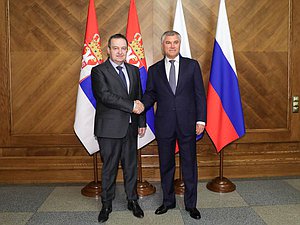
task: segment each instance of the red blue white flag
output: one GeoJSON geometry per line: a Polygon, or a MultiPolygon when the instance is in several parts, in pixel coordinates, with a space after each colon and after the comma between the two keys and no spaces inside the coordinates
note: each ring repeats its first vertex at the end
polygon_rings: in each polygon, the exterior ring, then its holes
{"type": "Polygon", "coordinates": [[[82,57],[82,63],[78,90],[75,117],[74,130],[81,142],[89,153],[92,154],[99,151],[99,146],[96,138],[94,135],[94,121],[96,105],[96,101],[94,97],[92,92],[91,81],[91,71],[93,67],[103,62],[102,55],[100,37],[98,30],[98,26],[97,21],[95,8],[94,4],[94,0],[90,0],[89,3],[88,13],[86,27],[85,39],[83,48],[82,57]]]}
{"type": "Polygon", "coordinates": [[[237,75],[231,39],[227,15],[226,8],[224,0],[220,0],[218,19],[211,67],[209,85],[208,83],[207,102],[207,122],[206,129],[218,152],[222,150],[225,146],[241,137],[245,134],[245,130],[244,119],[241,101],[237,75]]]}
{"type": "MultiPolygon", "coordinates": [[[[128,15],[127,28],[126,33],[126,37],[129,43],[129,49],[127,55],[127,62],[138,67],[140,72],[140,76],[142,88],[143,92],[144,92],[146,88],[147,74],[147,68],[144,49],[143,44],[136,8],[134,0],[131,0],[128,15]]],[[[138,147],[139,149],[146,145],[155,139],[154,130],[154,111],[152,106],[146,113],[146,119],[147,127],[145,135],[141,138],[138,138],[138,147]]]]}

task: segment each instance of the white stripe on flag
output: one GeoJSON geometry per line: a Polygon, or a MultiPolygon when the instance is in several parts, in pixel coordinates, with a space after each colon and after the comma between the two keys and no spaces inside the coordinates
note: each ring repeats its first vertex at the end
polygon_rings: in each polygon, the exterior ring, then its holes
{"type": "Polygon", "coordinates": [[[216,40],[220,46],[225,56],[229,62],[236,75],[237,75],[236,70],[235,62],[233,53],[233,49],[232,44],[230,32],[226,9],[225,2],[225,0],[220,0],[219,12],[218,17],[217,27],[216,34],[216,40]]]}
{"type": "Polygon", "coordinates": [[[192,58],[191,57],[190,47],[189,43],[187,31],[185,22],[183,10],[181,0],[178,0],[176,5],[176,9],[173,27],[173,30],[178,32],[181,36],[181,41],[180,54],[184,57],[192,58]]]}
{"type": "Polygon", "coordinates": [[[74,127],[75,132],[80,139],[80,140],[85,147],[89,154],[92,154],[98,151],[99,151],[99,146],[97,140],[94,135],[94,125],[95,109],[91,103],[82,90],[80,86],[79,85],[77,99],[75,120],[74,127]]]}

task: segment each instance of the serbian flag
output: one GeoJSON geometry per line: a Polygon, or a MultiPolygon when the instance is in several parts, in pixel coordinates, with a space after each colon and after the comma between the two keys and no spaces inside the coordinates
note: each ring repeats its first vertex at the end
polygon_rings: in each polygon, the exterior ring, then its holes
{"type": "Polygon", "coordinates": [[[98,30],[98,26],[97,22],[96,13],[94,5],[94,0],[90,0],[89,4],[86,28],[85,38],[82,55],[82,62],[79,83],[77,98],[75,118],[74,130],[81,142],[89,153],[92,154],[99,151],[99,146],[97,140],[94,135],[94,119],[95,115],[96,101],[94,97],[92,92],[91,81],[91,69],[95,66],[103,62],[102,55],[100,37],[98,30]]]}
{"type": "Polygon", "coordinates": [[[225,0],[220,0],[219,12],[212,61],[209,84],[208,83],[207,102],[207,122],[206,129],[218,152],[220,152],[225,146],[241,137],[245,134],[244,118],[242,108],[237,75],[230,33],[225,4],[225,0]]]}
{"type": "MultiPolygon", "coordinates": [[[[178,32],[180,34],[181,38],[180,54],[184,57],[191,58],[191,54],[189,42],[188,35],[186,27],[183,9],[181,0],[177,0],[176,8],[175,13],[174,21],[173,26],[173,30],[178,32]]],[[[180,152],[179,151],[178,143],[176,142],[175,154],[176,153],[180,152]]],[[[196,140],[198,140],[203,137],[203,133],[199,135],[197,135],[196,140]]]]}
{"type": "MultiPolygon", "coordinates": [[[[131,0],[129,9],[127,25],[126,37],[129,43],[129,47],[127,55],[127,62],[138,67],[140,72],[140,76],[142,89],[144,94],[146,88],[147,74],[147,68],[144,51],[143,43],[139,24],[138,17],[134,0],[131,0]]],[[[152,106],[146,113],[146,119],[147,127],[145,135],[141,138],[138,138],[138,147],[139,149],[146,145],[155,139],[154,130],[154,111],[152,106]]]]}

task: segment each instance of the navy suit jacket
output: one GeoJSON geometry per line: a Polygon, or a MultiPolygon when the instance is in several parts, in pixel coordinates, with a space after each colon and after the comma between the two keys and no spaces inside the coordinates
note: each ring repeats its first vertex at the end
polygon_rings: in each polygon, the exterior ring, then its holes
{"type": "Polygon", "coordinates": [[[107,138],[123,138],[127,133],[130,117],[132,123],[133,129],[136,133],[134,135],[138,135],[138,127],[146,127],[145,114],[137,115],[132,112],[134,104],[133,101],[137,99],[141,100],[142,96],[142,90],[140,80],[139,68],[125,62],[125,66],[129,77],[130,85],[129,95],[127,92],[122,81],[117,72],[113,67],[109,60],[106,60],[105,62],[93,68],[91,72],[93,93],[96,100],[96,110],[94,132],[95,136],[107,138]]]}
{"type": "Polygon", "coordinates": [[[179,128],[183,135],[195,135],[196,125],[196,121],[201,121],[206,122],[206,98],[201,71],[199,64],[196,60],[185,58],[180,56],[179,63],[179,67],[178,80],[175,95],[173,94],[166,75],[165,66],[165,58],[149,67],[148,73],[147,86],[143,98],[143,102],[146,109],[147,109],[157,102],[157,108],[155,116],[155,134],[157,138],[170,138],[178,128],[179,128]]]}

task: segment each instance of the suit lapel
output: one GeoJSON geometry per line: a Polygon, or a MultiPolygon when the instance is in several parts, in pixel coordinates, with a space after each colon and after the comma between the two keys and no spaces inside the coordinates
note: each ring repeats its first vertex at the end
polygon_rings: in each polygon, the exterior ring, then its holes
{"type": "Polygon", "coordinates": [[[159,65],[158,65],[159,67],[158,72],[159,70],[159,75],[163,81],[163,82],[166,86],[169,91],[173,94],[173,93],[167,78],[165,66],[165,57],[164,59],[160,61],[159,65]]]}
{"type": "Polygon", "coordinates": [[[182,83],[183,75],[182,68],[187,68],[183,65],[185,64],[183,59],[181,55],[180,54],[179,61],[179,68],[178,75],[178,79],[176,87],[176,91],[175,94],[177,91],[177,89],[178,91],[182,83]]]}
{"type": "Polygon", "coordinates": [[[126,68],[129,80],[129,95],[132,93],[133,89],[134,76],[135,76],[133,69],[130,69],[132,68],[128,66],[127,63],[124,63],[124,64],[126,68]]]}
{"type": "Polygon", "coordinates": [[[121,79],[119,75],[112,65],[109,61],[110,60],[106,60],[106,66],[109,73],[110,74],[115,78],[120,85],[121,86],[123,87],[124,91],[128,94],[126,89],[125,88],[125,87],[122,80],[121,79]]]}

